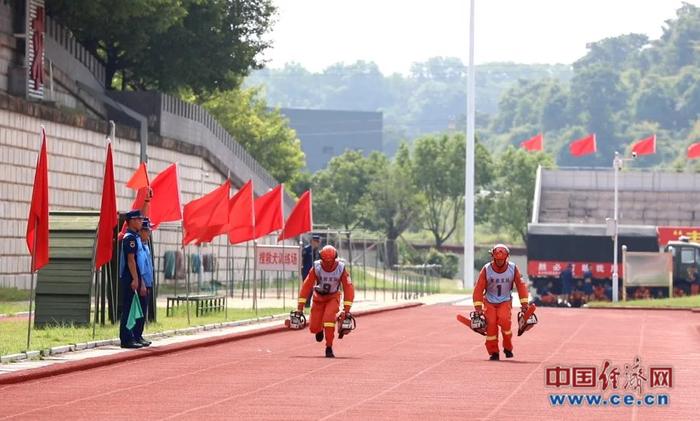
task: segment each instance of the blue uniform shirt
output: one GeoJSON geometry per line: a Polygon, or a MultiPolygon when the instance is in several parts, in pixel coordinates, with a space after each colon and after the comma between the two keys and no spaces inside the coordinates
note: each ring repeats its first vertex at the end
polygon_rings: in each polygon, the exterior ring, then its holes
{"type": "Polygon", "coordinates": [[[318,248],[314,250],[311,244],[307,244],[303,249],[302,256],[302,276],[304,280],[313,266],[314,261],[320,258],[319,254],[319,250],[318,248]]]}
{"type": "Polygon", "coordinates": [[[146,287],[151,288],[153,287],[154,272],[153,269],[150,249],[148,245],[142,242],[141,245],[141,251],[137,256],[138,266],[141,272],[141,276],[146,287]]]}
{"type": "Polygon", "coordinates": [[[140,278],[141,274],[141,271],[139,263],[139,255],[139,251],[142,247],[140,238],[134,231],[128,230],[122,240],[122,253],[120,254],[119,265],[120,280],[128,282],[131,282],[132,278],[127,264],[126,263],[126,256],[129,254],[135,254],[137,274],[140,278]]]}

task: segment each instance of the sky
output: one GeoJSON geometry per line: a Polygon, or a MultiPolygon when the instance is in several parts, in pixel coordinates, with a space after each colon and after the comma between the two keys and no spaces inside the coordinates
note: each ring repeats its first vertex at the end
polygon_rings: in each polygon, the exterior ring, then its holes
{"type": "MultiPolygon", "coordinates": [[[[268,60],[267,67],[279,68],[288,62],[296,62],[313,71],[320,71],[332,64],[340,62],[351,63],[358,60],[375,61],[383,73],[408,73],[411,63],[436,56],[460,57],[466,64],[468,50],[469,0],[272,0],[278,9],[277,21],[269,37],[274,46],[263,56],[268,60]]],[[[665,20],[673,18],[682,0],[476,0],[475,62],[479,64],[488,62],[549,63],[571,63],[586,54],[586,43],[631,32],[644,33],[654,39],[661,35],[665,20]]],[[[686,0],[690,4],[700,5],[700,0],[686,0]]]]}

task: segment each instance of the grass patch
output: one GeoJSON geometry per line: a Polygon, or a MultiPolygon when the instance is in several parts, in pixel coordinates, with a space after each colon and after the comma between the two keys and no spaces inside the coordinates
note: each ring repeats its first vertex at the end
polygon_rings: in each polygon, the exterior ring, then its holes
{"type": "Polygon", "coordinates": [[[621,301],[617,303],[607,302],[593,302],[589,303],[589,307],[623,307],[627,306],[638,307],[667,308],[700,308],[700,295],[691,296],[657,299],[639,300],[621,301]]]}
{"type": "Polygon", "coordinates": [[[19,312],[28,312],[29,308],[28,302],[0,302],[0,314],[12,315],[19,312]]]}
{"type": "Polygon", "coordinates": [[[420,275],[411,276],[407,282],[395,278],[391,271],[387,271],[385,275],[386,279],[383,278],[384,274],[380,267],[376,277],[374,274],[374,268],[365,272],[360,268],[354,268],[352,278],[357,296],[367,290],[368,294],[376,289],[378,292],[389,291],[404,291],[402,290],[430,293],[469,293],[470,291],[463,288],[458,284],[459,280],[442,278],[429,278],[429,282],[426,284],[420,275]]]}
{"type": "MultiPolygon", "coordinates": [[[[36,329],[32,328],[31,350],[42,350],[57,346],[88,342],[93,340],[92,331],[92,326],[83,326],[63,325],[36,329]]],[[[27,326],[27,320],[15,320],[13,321],[0,321],[0,355],[19,353],[26,350],[27,326]]],[[[189,326],[196,326],[228,321],[248,319],[257,317],[255,311],[248,309],[229,309],[227,320],[224,312],[215,313],[195,318],[194,304],[191,304],[191,322],[189,326]]],[[[173,317],[165,317],[165,308],[159,307],[158,322],[149,324],[146,328],[146,334],[188,327],[186,312],[186,307],[183,305],[178,308],[173,317]]],[[[119,338],[119,325],[96,326],[94,340],[119,338]]],[[[258,317],[287,313],[290,309],[274,308],[258,309],[258,317]]]]}
{"type": "Polygon", "coordinates": [[[0,302],[29,301],[29,290],[20,290],[16,288],[12,288],[0,287],[0,302]]]}

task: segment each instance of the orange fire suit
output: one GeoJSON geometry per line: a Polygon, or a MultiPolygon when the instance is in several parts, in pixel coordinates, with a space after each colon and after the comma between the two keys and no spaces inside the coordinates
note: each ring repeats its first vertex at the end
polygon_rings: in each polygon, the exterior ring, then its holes
{"type": "Polygon", "coordinates": [[[509,262],[500,271],[491,263],[486,264],[481,271],[473,295],[474,306],[477,310],[485,306],[485,315],[487,324],[486,349],[489,354],[499,353],[498,333],[499,325],[503,339],[503,349],[513,351],[511,323],[511,293],[514,285],[517,289],[521,305],[528,306],[528,290],[515,263],[509,262]]]}
{"type": "Polygon", "coordinates": [[[314,290],[309,324],[310,332],[315,334],[323,330],[327,347],[331,347],[334,339],[337,315],[339,311],[341,295],[340,288],[342,284],[344,313],[349,313],[354,299],[354,288],[349,274],[342,262],[336,261],[333,271],[325,273],[318,260],[309,272],[301,287],[298,302],[298,310],[302,311],[310,292],[314,290]],[[316,273],[321,273],[321,280],[316,273]],[[334,271],[336,272],[335,276],[330,276],[334,271]],[[340,269],[337,265],[343,265],[340,269]]]}

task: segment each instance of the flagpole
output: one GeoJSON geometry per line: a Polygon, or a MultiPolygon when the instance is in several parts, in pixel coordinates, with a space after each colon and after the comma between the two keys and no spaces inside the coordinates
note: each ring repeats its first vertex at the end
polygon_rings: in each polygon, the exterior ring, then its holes
{"type": "Polygon", "coordinates": [[[95,266],[96,254],[96,249],[99,232],[99,217],[98,219],[98,224],[96,228],[95,235],[93,242],[93,250],[91,262],[91,279],[94,284],[94,288],[93,288],[95,296],[94,298],[95,308],[95,315],[93,323],[92,338],[94,341],[95,336],[97,317],[97,286],[95,266]]]}
{"type": "MultiPolygon", "coordinates": [[[[30,280],[30,295],[28,320],[27,343],[26,350],[29,351],[31,335],[32,315],[32,310],[34,294],[35,261],[35,257],[37,250],[37,245],[38,233],[35,227],[33,246],[33,248],[30,271],[31,271],[30,280]]],[[[40,135],[42,142],[42,146],[45,145],[45,129],[43,125],[41,125],[41,130],[40,135]]],[[[39,153],[39,161],[41,158],[41,149],[39,153]]],[[[48,162],[46,171],[48,172],[48,162]]],[[[49,224],[48,220],[44,223],[49,224]]],[[[48,155],[48,152],[45,153],[48,155]]],[[[48,202],[47,205],[48,208],[48,202]]]]}
{"type": "Polygon", "coordinates": [[[28,325],[27,340],[26,351],[30,351],[31,325],[32,327],[32,310],[34,290],[34,279],[35,273],[34,269],[37,239],[38,236],[36,232],[34,234],[34,244],[33,248],[34,252],[32,254],[31,264],[30,291],[30,295],[28,321],[28,325]]]}
{"type": "MultiPolygon", "coordinates": [[[[97,310],[98,305],[97,292],[97,277],[99,277],[101,272],[101,267],[95,272],[96,249],[98,241],[99,231],[99,217],[98,220],[98,224],[96,228],[95,235],[93,242],[93,250],[91,264],[91,278],[94,283],[94,303],[95,307],[94,311],[95,313],[93,323],[92,339],[95,339],[96,328],[96,324],[98,319],[97,310]]],[[[110,119],[110,134],[114,134],[114,122],[110,119]]],[[[110,139],[108,136],[107,140],[108,146],[110,142],[110,139]]],[[[108,163],[105,160],[105,170],[108,163]]],[[[104,191],[102,193],[104,196],[104,191]]]]}
{"type": "Polygon", "coordinates": [[[183,255],[185,260],[186,280],[186,314],[187,312],[188,327],[190,324],[190,312],[189,303],[190,281],[190,259],[186,253],[186,248],[183,244],[182,248],[183,250],[183,255]]]}
{"type": "Polygon", "coordinates": [[[475,70],[474,66],[475,0],[470,0],[470,7],[469,57],[467,85],[466,145],[465,173],[465,196],[464,200],[465,204],[464,225],[464,278],[463,287],[470,288],[474,286],[474,195],[474,181],[475,125],[475,70]]]}
{"type": "MultiPolygon", "coordinates": [[[[227,272],[229,272],[230,270],[231,277],[229,282],[232,289],[233,281],[232,276],[233,272],[231,264],[230,249],[230,244],[228,240],[228,236],[226,236],[225,239],[226,243],[227,255],[227,263],[226,268],[227,266],[227,272]]],[[[227,321],[228,315],[228,305],[227,301],[229,294],[228,288],[225,295],[225,318],[227,321]]]]}
{"type": "Polygon", "coordinates": [[[258,254],[257,247],[257,240],[254,240],[254,248],[253,279],[253,299],[252,304],[255,311],[256,317],[258,316],[257,299],[257,252],[258,254]]]}
{"type": "Polygon", "coordinates": [[[286,310],[286,283],[285,279],[286,277],[285,267],[286,247],[284,241],[286,240],[283,240],[282,257],[282,280],[283,284],[282,288],[283,304],[283,309],[286,310]]]}

